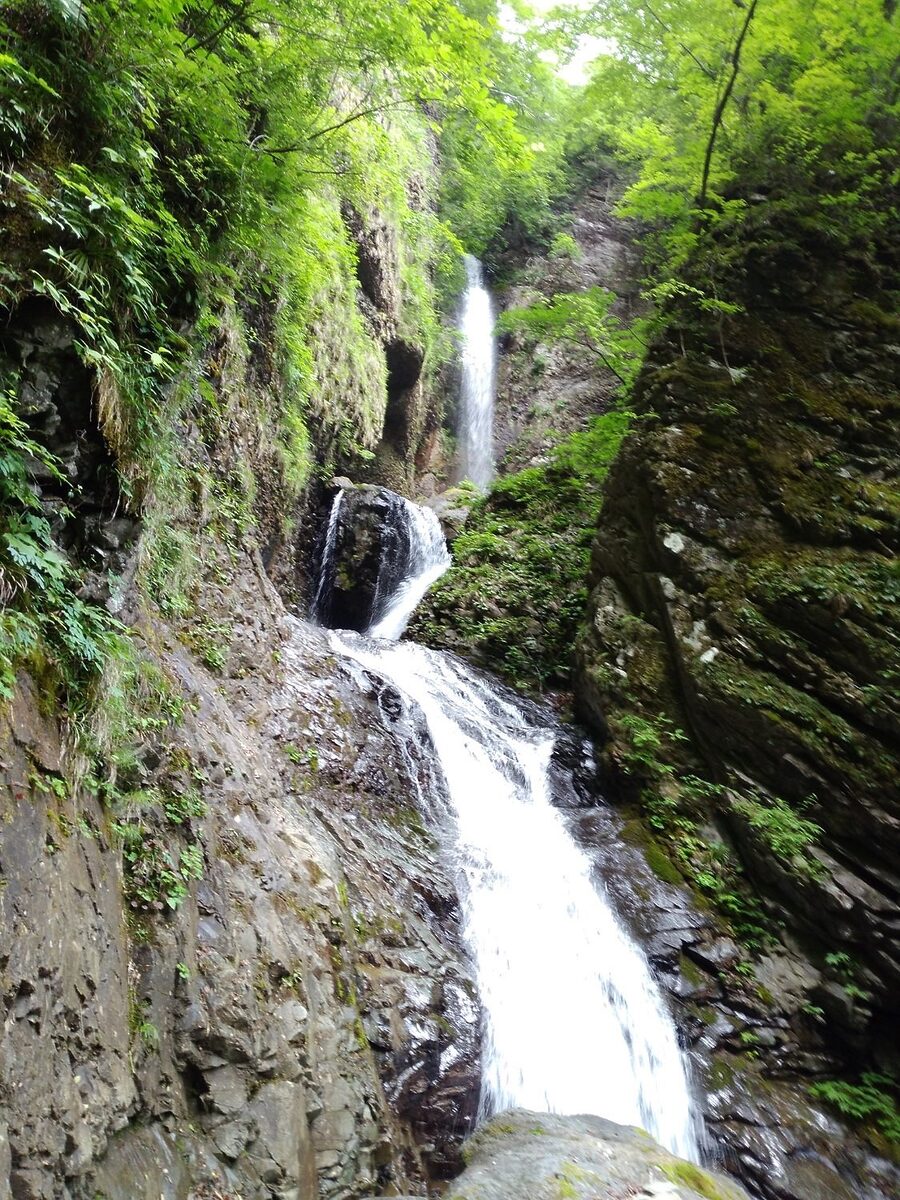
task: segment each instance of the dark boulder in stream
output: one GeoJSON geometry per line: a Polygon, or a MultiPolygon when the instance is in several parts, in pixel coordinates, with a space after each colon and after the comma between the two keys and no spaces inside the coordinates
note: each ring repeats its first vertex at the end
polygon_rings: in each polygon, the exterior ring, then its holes
{"type": "Polygon", "coordinates": [[[355,486],[342,480],[340,490],[335,494],[319,553],[319,582],[311,612],[320,625],[395,638],[406,623],[401,611],[411,610],[432,579],[450,563],[438,517],[385,487],[355,486]],[[421,590],[409,591],[413,581],[421,581],[421,590]],[[392,620],[381,626],[390,611],[392,620]]]}
{"type": "Polygon", "coordinates": [[[387,489],[373,486],[351,487],[343,487],[335,497],[320,553],[320,586],[314,605],[316,619],[327,626],[363,631],[371,624],[375,608],[379,578],[387,561],[402,554],[397,525],[391,518],[400,498],[387,489]]]}

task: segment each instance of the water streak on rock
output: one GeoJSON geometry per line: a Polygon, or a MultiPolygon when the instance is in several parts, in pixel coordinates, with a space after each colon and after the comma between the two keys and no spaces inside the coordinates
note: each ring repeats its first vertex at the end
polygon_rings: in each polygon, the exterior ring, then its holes
{"type": "Polygon", "coordinates": [[[335,495],[330,512],[321,557],[317,587],[311,607],[311,615],[315,621],[324,623],[324,607],[333,586],[336,564],[336,542],[344,493],[344,489],[340,488],[335,495]]]}

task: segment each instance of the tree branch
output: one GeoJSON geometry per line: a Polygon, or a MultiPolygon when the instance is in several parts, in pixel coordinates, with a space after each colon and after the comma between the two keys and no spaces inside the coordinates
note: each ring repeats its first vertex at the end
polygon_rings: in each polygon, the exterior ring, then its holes
{"type": "Polygon", "coordinates": [[[282,147],[259,147],[259,152],[271,155],[280,155],[300,152],[308,148],[311,143],[352,123],[363,118],[389,110],[428,102],[426,98],[413,98],[376,105],[354,112],[341,120],[310,134],[308,138],[302,142],[282,147]]]}
{"type": "Polygon", "coordinates": [[[717,72],[702,62],[691,50],[691,49],[678,39],[671,27],[647,4],[645,7],[650,16],[659,24],[666,33],[675,36],[677,44],[683,53],[692,60],[699,69],[710,79],[714,81],[717,79],[717,72]]]}
{"type": "Polygon", "coordinates": [[[740,69],[740,62],[743,46],[758,5],[759,0],[752,0],[731,54],[731,72],[716,106],[705,154],[698,204],[701,210],[706,208],[710,173],[715,145],[725,111],[732,94],[740,69]]]}
{"type": "Polygon", "coordinates": [[[589,351],[600,359],[606,367],[624,386],[627,382],[611,362],[609,358],[596,344],[593,340],[585,336],[579,337],[573,334],[561,334],[560,338],[589,351]]]}
{"type": "Polygon", "coordinates": [[[204,37],[199,38],[192,33],[187,34],[194,43],[193,47],[184,51],[188,56],[192,56],[199,51],[210,53],[215,49],[223,35],[231,28],[245,18],[251,16],[255,0],[242,0],[242,2],[236,5],[222,24],[204,37]]]}

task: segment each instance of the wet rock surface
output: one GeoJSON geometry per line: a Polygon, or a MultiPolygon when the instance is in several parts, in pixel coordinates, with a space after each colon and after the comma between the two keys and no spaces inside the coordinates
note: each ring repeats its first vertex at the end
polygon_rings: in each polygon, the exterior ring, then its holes
{"type": "Polygon", "coordinates": [[[668,1197],[684,1200],[747,1200],[747,1193],[733,1181],[672,1156],[641,1129],[618,1125],[595,1116],[563,1116],[515,1110],[496,1116],[465,1145],[466,1169],[448,1191],[449,1200],[555,1200],[595,1200],[599,1197],[628,1197],[634,1200],[668,1197]]]}
{"type": "MultiPolygon", "coordinates": [[[[288,619],[263,575],[239,570],[217,600],[235,614],[227,669],[214,677],[162,626],[151,631],[156,654],[186,700],[186,718],[140,748],[149,786],[187,768],[202,800],[202,813],[190,822],[203,856],[202,876],[176,911],[140,901],[123,872],[122,845],[90,790],[65,786],[56,727],[40,714],[27,682],[2,731],[5,796],[0,842],[2,930],[0,952],[6,1020],[0,1040],[5,1130],[0,1193],[30,1200],[132,1200],[136,1197],[349,1197],[389,1186],[399,1189],[457,1169],[459,1142],[471,1128],[478,1091],[478,1011],[469,965],[459,945],[455,893],[416,808],[415,768],[390,737],[397,710],[378,685],[340,669],[322,633],[288,619]]],[[[187,832],[169,833],[176,856],[187,832]]]]}

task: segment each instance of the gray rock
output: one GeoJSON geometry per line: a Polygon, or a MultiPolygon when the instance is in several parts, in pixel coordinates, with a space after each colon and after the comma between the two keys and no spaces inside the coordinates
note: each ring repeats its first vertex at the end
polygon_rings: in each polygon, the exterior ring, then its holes
{"type": "Polygon", "coordinates": [[[689,946],[686,950],[686,954],[706,970],[714,973],[723,969],[734,965],[741,957],[741,950],[731,938],[719,937],[709,943],[689,946]]]}
{"type": "Polygon", "coordinates": [[[710,1172],[671,1155],[641,1129],[618,1125],[595,1116],[561,1116],[516,1110],[497,1115],[463,1147],[468,1168],[448,1188],[447,1200],[561,1200],[596,1200],[600,1197],[667,1198],[671,1200],[749,1200],[743,1188],[722,1175],[710,1172]]]}

